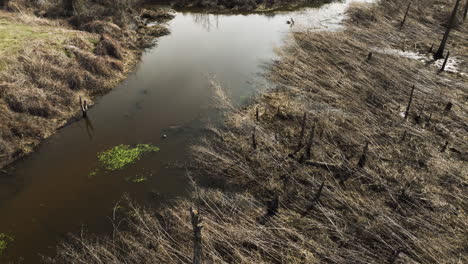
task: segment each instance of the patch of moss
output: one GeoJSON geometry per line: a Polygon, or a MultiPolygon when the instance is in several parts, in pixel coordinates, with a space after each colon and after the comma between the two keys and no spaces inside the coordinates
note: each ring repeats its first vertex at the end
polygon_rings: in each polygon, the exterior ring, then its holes
{"type": "Polygon", "coordinates": [[[0,234],[0,257],[3,253],[5,249],[6,250],[8,246],[13,240],[13,238],[5,234],[1,233],[0,234]]]}
{"type": "Polygon", "coordinates": [[[128,145],[119,145],[112,148],[108,150],[98,154],[98,160],[100,167],[112,171],[121,169],[127,165],[134,162],[138,160],[142,154],[149,152],[155,152],[160,151],[158,147],[148,144],[139,144],[133,148],[128,145]]]}

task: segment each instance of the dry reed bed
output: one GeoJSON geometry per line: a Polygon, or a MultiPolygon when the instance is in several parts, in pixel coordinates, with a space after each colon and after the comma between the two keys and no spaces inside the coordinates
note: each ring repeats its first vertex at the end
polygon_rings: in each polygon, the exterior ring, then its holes
{"type": "MultiPolygon", "coordinates": [[[[345,32],[330,33],[301,30],[293,33],[291,41],[281,52],[281,59],[272,65],[270,77],[279,87],[259,96],[254,103],[242,109],[233,109],[220,85],[214,83],[215,95],[227,110],[225,127],[211,129],[205,143],[193,148],[199,170],[195,171],[194,178],[202,177],[219,186],[220,190],[209,188],[194,189],[192,200],[180,200],[158,212],[131,207],[126,231],[117,231],[109,239],[80,237],[62,246],[52,263],[192,263],[193,235],[188,207],[195,206],[203,219],[203,261],[207,263],[468,263],[467,239],[468,235],[468,168],[467,97],[466,76],[449,73],[438,73],[436,68],[414,60],[375,52],[370,60],[366,59],[371,48],[393,47],[402,49],[402,43],[420,43],[411,47],[424,49],[431,37],[443,31],[435,15],[438,2],[447,11],[454,4],[430,0],[420,1],[416,9],[422,16],[412,14],[402,31],[396,31],[403,12],[404,0],[390,0],[371,6],[353,6],[345,32]],[[407,121],[400,115],[406,109],[413,84],[415,90],[407,121]],[[445,111],[448,101],[454,105],[450,110],[445,111]]],[[[453,32],[450,48],[453,53],[466,61],[466,26],[462,25],[453,32]]]]}

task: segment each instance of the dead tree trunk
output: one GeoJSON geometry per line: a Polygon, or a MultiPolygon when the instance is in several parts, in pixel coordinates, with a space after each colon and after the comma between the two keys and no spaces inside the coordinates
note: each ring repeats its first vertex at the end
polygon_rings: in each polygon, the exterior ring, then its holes
{"type": "Polygon", "coordinates": [[[62,0],[63,8],[65,15],[72,15],[74,11],[74,0],[62,0]]]}
{"type": "Polygon", "coordinates": [[[415,86],[413,85],[410,96],[409,100],[405,113],[404,119],[406,120],[408,118],[410,109],[412,103],[414,91],[415,90],[415,86]]]}
{"type": "Polygon", "coordinates": [[[311,129],[308,141],[306,148],[306,158],[309,160],[311,157],[311,148],[313,144],[315,129],[315,124],[314,124],[311,129]]]}
{"type": "Polygon", "coordinates": [[[255,151],[257,148],[256,133],[256,132],[255,128],[252,134],[252,147],[255,151]]]}
{"type": "Polygon", "coordinates": [[[359,168],[363,168],[365,165],[367,161],[367,155],[369,143],[367,141],[366,144],[364,148],[361,156],[359,160],[357,165],[359,168]]]}
{"type": "Polygon", "coordinates": [[[192,207],[190,209],[191,221],[193,229],[194,235],[194,240],[193,238],[194,243],[193,260],[193,264],[201,264],[202,262],[202,237],[201,233],[203,226],[200,225],[202,221],[200,215],[199,217],[199,212],[195,211],[192,207]]]}
{"type": "Polygon", "coordinates": [[[400,30],[402,29],[404,25],[407,18],[407,14],[408,15],[411,4],[411,0],[408,5],[403,19],[400,25],[400,30]]]}
{"type": "Polygon", "coordinates": [[[440,70],[441,72],[445,70],[446,65],[450,54],[450,52],[447,52],[447,54],[444,61],[442,66],[440,70]]]}
{"type": "Polygon", "coordinates": [[[298,152],[299,152],[302,147],[304,134],[305,132],[306,120],[307,116],[306,111],[303,116],[301,130],[299,138],[299,141],[295,151],[294,154],[298,152]]]}
{"type": "Polygon", "coordinates": [[[88,109],[87,101],[86,100],[82,101],[81,96],[79,99],[80,107],[82,112],[82,116],[85,118],[87,117],[87,113],[88,109]]]}
{"type": "Polygon", "coordinates": [[[267,205],[267,211],[266,215],[267,217],[271,217],[275,216],[278,212],[279,206],[279,197],[280,196],[276,195],[275,196],[267,205]]]}
{"type": "Polygon", "coordinates": [[[407,131],[405,130],[401,139],[400,142],[404,142],[406,138],[407,135],[407,131]]]}
{"type": "Polygon", "coordinates": [[[428,53],[432,53],[434,47],[434,43],[432,43],[432,44],[428,52],[428,53]]]}
{"type": "Polygon", "coordinates": [[[442,147],[440,152],[443,152],[441,153],[445,152],[448,146],[448,141],[446,141],[443,147],[442,147]]]}
{"type": "Polygon", "coordinates": [[[456,16],[460,0],[457,0],[454,8],[448,22],[446,31],[441,42],[439,47],[437,51],[434,55],[434,60],[437,60],[443,58],[443,55],[444,51],[449,35],[454,23],[456,16]]]}
{"type": "Polygon", "coordinates": [[[464,11],[463,18],[463,20],[465,20],[467,16],[468,6],[468,0],[466,0],[464,11]]]}
{"type": "Polygon", "coordinates": [[[306,216],[314,207],[316,203],[318,203],[323,189],[324,187],[325,181],[323,181],[320,186],[313,199],[311,203],[302,214],[302,217],[306,216]]]}
{"type": "Polygon", "coordinates": [[[445,112],[449,112],[452,108],[453,107],[453,103],[449,102],[446,104],[446,106],[444,110],[445,112]]]}

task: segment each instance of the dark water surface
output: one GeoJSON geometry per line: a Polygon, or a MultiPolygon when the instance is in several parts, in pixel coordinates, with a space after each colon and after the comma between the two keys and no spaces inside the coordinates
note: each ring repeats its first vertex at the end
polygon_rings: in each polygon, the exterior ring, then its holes
{"type": "Polygon", "coordinates": [[[160,193],[163,197],[172,198],[186,195],[187,181],[183,165],[187,160],[187,147],[203,134],[203,126],[208,122],[212,113],[208,76],[215,76],[235,102],[243,102],[255,92],[264,63],[275,58],[274,48],[280,46],[291,29],[285,22],[292,16],[296,22],[293,30],[307,24],[315,28],[332,30],[337,29],[347,3],[335,3],[316,8],[273,15],[258,14],[246,15],[211,15],[191,13],[179,13],[169,24],[172,33],[159,39],[157,46],[146,51],[141,62],[133,74],[113,91],[99,100],[89,112],[90,124],[82,120],[62,129],[40,146],[36,152],[15,164],[10,176],[0,176],[0,233],[10,234],[15,239],[0,259],[0,264],[23,259],[22,263],[29,264],[38,263],[41,255],[53,255],[56,245],[69,233],[78,234],[82,228],[92,233],[107,234],[111,232],[111,219],[113,208],[125,193],[129,193],[132,199],[157,205],[165,199],[153,199],[150,193],[160,193]],[[150,143],[161,148],[160,152],[146,154],[138,161],[117,172],[99,173],[90,178],[89,174],[97,167],[97,154],[120,144],[133,144],[150,143]],[[139,176],[147,177],[147,181],[136,183],[125,179],[139,176]],[[162,139],[161,134],[166,134],[168,138],[162,139]]]}

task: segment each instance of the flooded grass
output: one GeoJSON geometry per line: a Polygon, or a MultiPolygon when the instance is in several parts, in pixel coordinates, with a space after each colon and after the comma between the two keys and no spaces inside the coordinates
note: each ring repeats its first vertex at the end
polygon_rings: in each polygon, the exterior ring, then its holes
{"type": "Polygon", "coordinates": [[[159,148],[155,146],[148,144],[138,144],[135,148],[128,145],[119,145],[112,148],[108,150],[98,154],[99,166],[107,170],[112,171],[119,170],[123,168],[127,165],[135,162],[140,159],[141,155],[145,153],[154,152],[158,152],[159,148]]]}
{"type": "Polygon", "coordinates": [[[13,240],[13,238],[3,233],[0,233],[0,256],[2,255],[4,251],[8,248],[8,246],[13,240]]]}
{"type": "Polygon", "coordinates": [[[129,177],[125,179],[128,182],[137,183],[141,183],[147,181],[147,177],[138,175],[137,175],[133,177],[129,177]]]}

